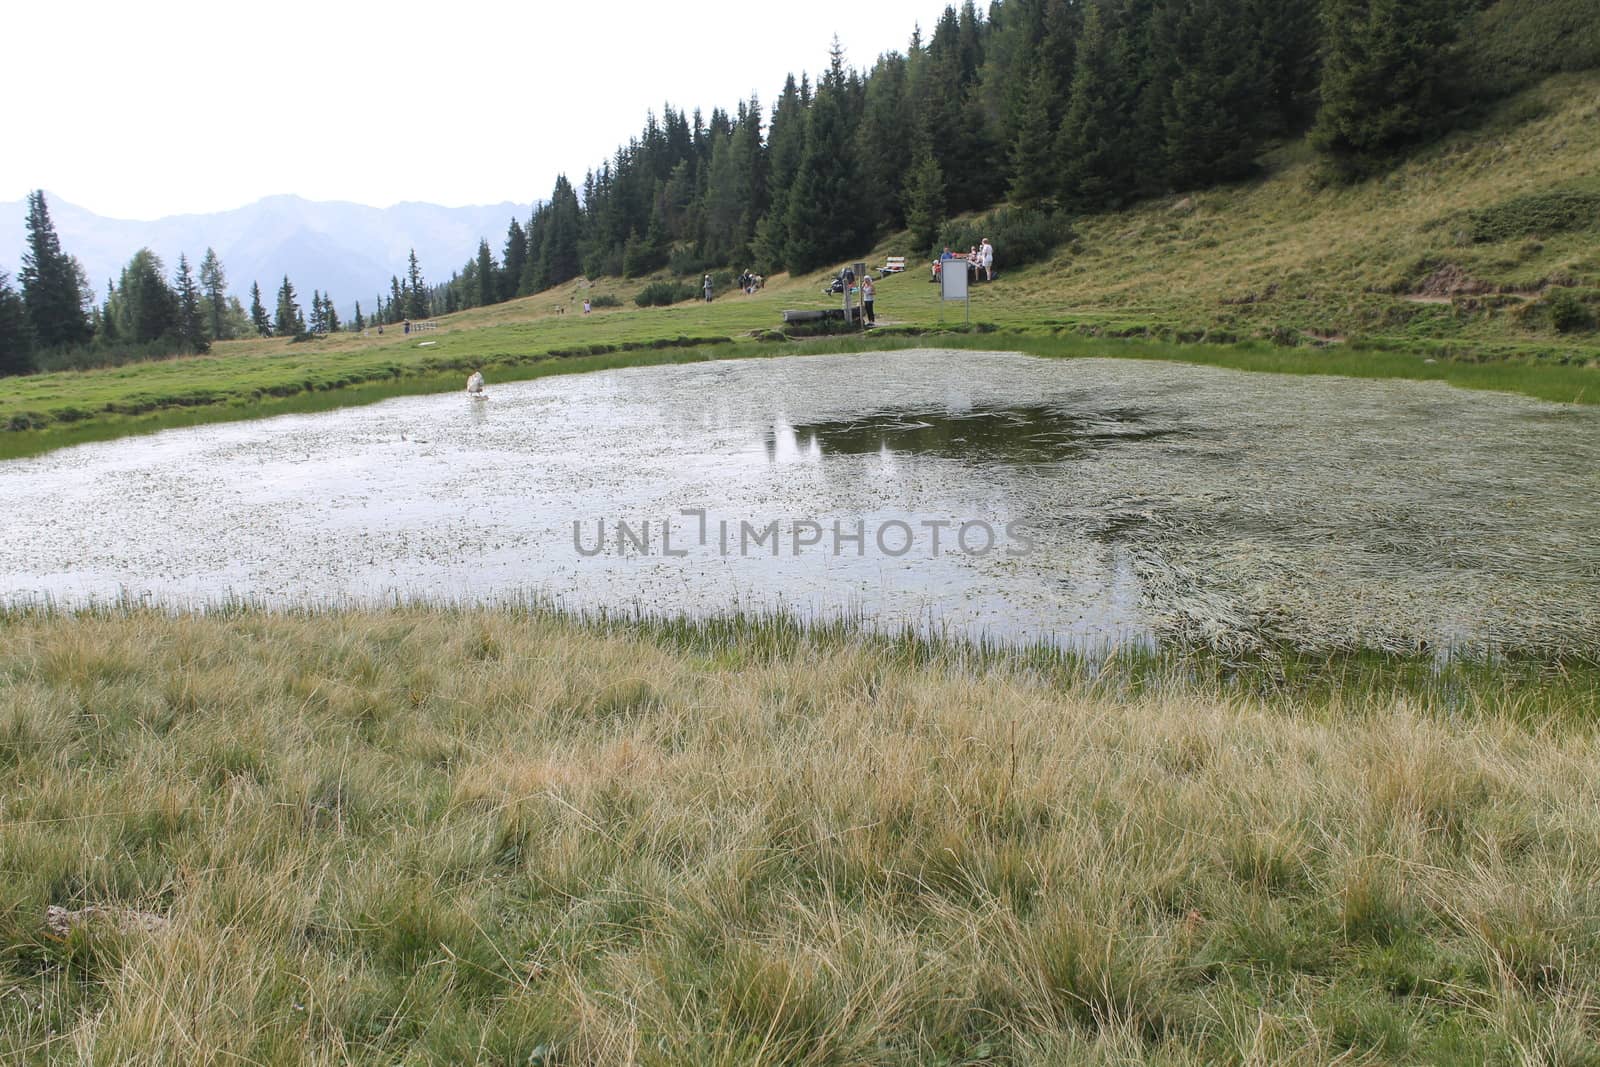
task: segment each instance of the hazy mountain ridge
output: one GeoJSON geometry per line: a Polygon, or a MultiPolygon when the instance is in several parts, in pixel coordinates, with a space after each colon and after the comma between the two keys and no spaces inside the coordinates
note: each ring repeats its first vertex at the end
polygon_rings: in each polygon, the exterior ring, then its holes
{"type": "MultiPolygon", "coordinates": [[[[479,238],[488,238],[498,260],[511,217],[527,222],[534,205],[510,203],[452,208],[418,202],[404,202],[382,209],[348,202],[307,200],[293,195],[270,196],[240,208],[215,213],[176,215],[150,221],[122,220],[97,215],[46,192],[46,199],[64,251],[83,262],[99,300],[103,300],[107,280],[115,278],[138,248],[150,247],[172,272],[182,252],[196,271],[207,247],[214,248],[224,264],[231,292],[247,304],[251,281],[259,282],[269,311],[283,276],[287,273],[304,304],[314,289],[332,294],[341,314],[348,314],[356,300],[369,312],[378,293],[388,294],[390,276],[405,276],[409,250],[415,248],[427,283],[441,283],[476,253],[479,238]]],[[[0,269],[15,278],[26,242],[26,201],[0,202],[0,269]]]]}

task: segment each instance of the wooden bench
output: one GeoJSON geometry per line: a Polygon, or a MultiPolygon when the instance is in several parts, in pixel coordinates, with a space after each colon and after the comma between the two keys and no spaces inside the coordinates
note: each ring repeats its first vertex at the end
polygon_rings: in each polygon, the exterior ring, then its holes
{"type": "Polygon", "coordinates": [[[887,274],[904,272],[906,268],[906,257],[902,256],[891,256],[886,258],[886,262],[880,273],[887,274]]]}

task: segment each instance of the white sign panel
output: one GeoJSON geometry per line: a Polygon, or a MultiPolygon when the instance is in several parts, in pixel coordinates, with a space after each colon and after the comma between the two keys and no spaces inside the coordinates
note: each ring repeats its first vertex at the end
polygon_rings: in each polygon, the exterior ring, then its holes
{"type": "Polygon", "coordinates": [[[950,259],[941,261],[941,289],[943,301],[966,300],[968,296],[968,265],[965,259],[950,259]]]}

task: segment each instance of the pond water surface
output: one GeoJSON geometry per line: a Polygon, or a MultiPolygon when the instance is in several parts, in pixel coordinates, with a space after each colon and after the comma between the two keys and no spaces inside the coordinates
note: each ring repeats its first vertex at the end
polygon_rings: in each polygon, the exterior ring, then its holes
{"type": "Polygon", "coordinates": [[[764,609],[1088,647],[1179,639],[1234,648],[1279,639],[1310,647],[1584,648],[1600,647],[1600,411],[1424,383],[1277,376],[1132,360],[1047,360],[1002,353],[914,352],[728,361],[616,371],[491,386],[487,402],[456,395],[409,397],[363,408],[165,432],[0,463],[0,600],[75,603],[123,598],[194,607],[240,598],[275,605],[387,602],[397,597],[482,602],[544,597],[571,608],[701,614],[764,609]]]}

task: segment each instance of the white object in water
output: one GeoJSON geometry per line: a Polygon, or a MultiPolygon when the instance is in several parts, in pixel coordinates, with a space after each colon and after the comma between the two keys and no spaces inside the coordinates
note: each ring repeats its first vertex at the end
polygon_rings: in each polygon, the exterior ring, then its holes
{"type": "Polygon", "coordinates": [[[467,382],[467,393],[477,399],[485,399],[487,395],[485,391],[485,384],[481,372],[475,370],[470,376],[467,382]]]}

